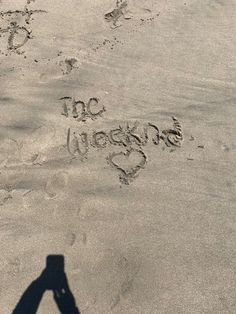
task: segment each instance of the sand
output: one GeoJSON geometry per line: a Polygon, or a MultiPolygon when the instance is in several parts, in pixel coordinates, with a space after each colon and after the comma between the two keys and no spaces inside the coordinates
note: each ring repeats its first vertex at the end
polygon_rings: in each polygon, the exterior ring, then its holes
{"type": "MultiPolygon", "coordinates": [[[[236,109],[236,1],[213,0],[129,0],[123,4],[114,0],[55,0],[0,0],[0,103],[1,107],[0,126],[0,313],[11,313],[25,290],[42,272],[48,255],[57,254],[64,256],[66,273],[70,287],[81,313],[174,314],[221,314],[236,313],[236,198],[235,194],[236,144],[235,127],[236,109]]],[[[50,291],[46,291],[37,313],[59,313],[50,291]]]]}

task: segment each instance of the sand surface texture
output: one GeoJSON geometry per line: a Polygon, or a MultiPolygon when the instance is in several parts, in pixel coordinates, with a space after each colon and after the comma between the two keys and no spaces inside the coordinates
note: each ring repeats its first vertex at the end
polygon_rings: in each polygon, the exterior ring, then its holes
{"type": "MultiPolygon", "coordinates": [[[[47,255],[58,254],[64,256],[66,273],[71,290],[81,313],[158,314],[221,314],[236,313],[236,115],[236,0],[122,0],[0,0],[0,250],[0,313],[7,314],[12,312],[27,287],[43,272],[47,255]]],[[[50,291],[46,291],[38,309],[39,314],[60,313],[50,291]]]]}

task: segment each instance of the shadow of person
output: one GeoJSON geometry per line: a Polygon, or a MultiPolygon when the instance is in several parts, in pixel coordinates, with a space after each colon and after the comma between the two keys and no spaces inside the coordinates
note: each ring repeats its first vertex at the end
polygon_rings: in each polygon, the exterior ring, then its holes
{"type": "Polygon", "coordinates": [[[76,305],[74,297],[69,287],[68,281],[64,269],[64,256],[60,255],[48,255],[46,262],[46,267],[41,274],[37,279],[33,281],[23,294],[20,300],[11,314],[36,314],[37,311],[45,291],[50,290],[53,292],[53,297],[61,314],[80,314],[80,312],[76,305]]]}

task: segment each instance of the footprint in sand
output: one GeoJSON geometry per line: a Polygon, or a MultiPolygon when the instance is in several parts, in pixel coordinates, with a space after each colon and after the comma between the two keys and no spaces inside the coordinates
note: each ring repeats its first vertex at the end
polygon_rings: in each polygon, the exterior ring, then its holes
{"type": "Polygon", "coordinates": [[[13,139],[7,138],[0,142],[0,168],[2,168],[8,166],[17,166],[21,164],[21,160],[19,147],[18,142],[13,139]]]}
{"type": "Polygon", "coordinates": [[[27,165],[32,165],[36,163],[44,162],[45,156],[43,156],[46,151],[49,147],[53,145],[53,141],[55,136],[55,130],[53,126],[49,126],[43,125],[34,130],[22,143],[21,148],[21,154],[22,162],[27,165]]]}
{"type": "Polygon", "coordinates": [[[65,172],[61,171],[52,175],[48,180],[45,187],[45,192],[50,199],[55,198],[63,194],[64,194],[68,181],[68,174],[65,172]]]}
{"type": "Polygon", "coordinates": [[[59,65],[63,74],[63,75],[68,74],[72,73],[71,72],[74,68],[78,68],[77,64],[78,60],[75,58],[68,58],[59,62],[59,65]]]}
{"type": "Polygon", "coordinates": [[[66,234],[65,242],[67,246],[73,246],[76,240],[76,234],[72,232],[70,232],[66,234]]]}

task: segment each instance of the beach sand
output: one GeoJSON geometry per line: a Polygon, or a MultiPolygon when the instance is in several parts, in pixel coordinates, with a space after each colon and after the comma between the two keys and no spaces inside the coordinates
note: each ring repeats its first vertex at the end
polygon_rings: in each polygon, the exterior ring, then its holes
{"type": "MultiPolygon", "coordinates": [[[[0,109],[0,308],[0,312],[6,314],[12,312],[25,290],[42,272],[48,255],[57,254],[64,256],[66,273],[70,287],[81,313],[158,314],[227,314],[236,312],[236,157],[236,137],[235,132],[236,110],[236,2],[215,0],[129,0],[123,7],[114,0],[52,1],[0,0],[0,109]]],[[[46,291],[37,313],[59,313],[50,291],[46,291]]]]}

